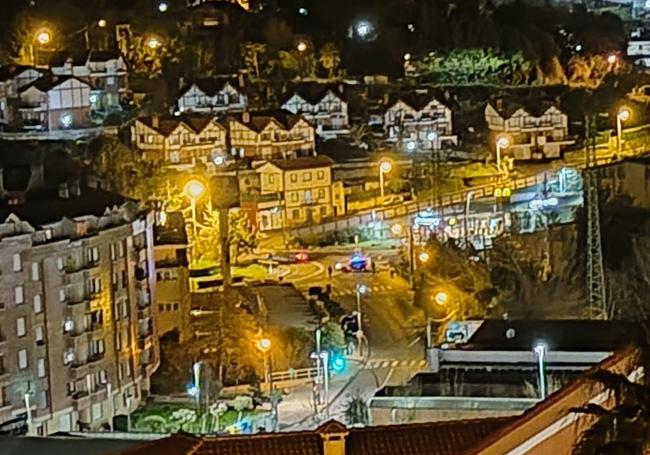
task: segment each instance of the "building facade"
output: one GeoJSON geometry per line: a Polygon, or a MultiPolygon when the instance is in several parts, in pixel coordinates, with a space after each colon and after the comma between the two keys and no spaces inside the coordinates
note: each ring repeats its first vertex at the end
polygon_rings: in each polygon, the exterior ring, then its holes
{"type": "Polygon", "coordinates": [[[178,213],[169,213],[163,223],[161,219],[156,225],[155,234],[154,256],[156,272],[156,281],[155,304],[158,308],[156,327],[159,338],[173,334],[182,343],[191,335],[189,328],[189,322],[191,307],[191,296],[189,286],[188,250],[189,246],[182,214],[178,213]]]}
{"type": "Polygon", "coordinates": [[[77,56],[63,52],[55,54],[50,63],[50,70],[53,75],[58,77],[67,76],[73,76],[85,82],[91,86],[90,100],[93,112],[104,113],[121,109],[121,102],[126,96],[129,90],[128,79],[128,67],[123,57],[118,52],[96,51],[92,50],[77,56]]]}
{"type": "Polygon", "coordinates": [[[16,121],[17,113],[15,112],[16,102],[18,99],[19,90],[40,78],[44,73],[40,70],[29,66],[16,67],[6,66],[0,69],[0,125],[5,126],[13,126],[16,121]]]}
{"type": "Polygon", "coordinates": [[[543,103],[535,107],[537,112],[531,113],[532,109],[527,109],[520,105],[511,103],[507,103],[503,100],[498,100],[494,103],[488,103],[485,108],[484,117],[489,129],[495,136],[504,135],[509,138],[510,145],[501,152],[505,155],[511,156],[516,160],[523,160],[560,158],[564,148],[573,143],[568,134],[568,117],[555,104],[543,103]]]}
{"type": "Polygon", "coordinates": [[[67,77],[53,78],[45,76],[20,88],[17,106],[17,119],[23,128],[42,131],[53,131],[71,129],[82,129],[92,126],[91,117],[91,88],[89,84],[74,77],[67,77]]]}
{"type": "Polygon", "coordinates": [[[231,151],[232,155],[242,158],[273,159],[278,158],[283,159],[314,154],[315,148],[315,128],[301,116],[284,111],[275,112],[259,112],[253,113],[245,112],[238,116],[229,116],[225,121],[228,126],[231,151]]]}
{"type": "Polygon", "coordinates": [[[197,164],[202,163],[211,168],[216,157],[225,158],[227,151],[227,130],[210,116],[194,114],[180,117],[166,118],[161,118],[157,116],[143,117],[136,120],[131,129],[131,139],[136,148],[142,152],[144,159],[181,170],[193,169],[197,164]]]}
{"type": "Polygon", "coordinates": [[[247,107],[248,103],[247,96],[239,89],[240,85],[234,78],[212,78],[198,80],[181,89],[181,95],[177,102],[177,110],[182,113],[187,112],[193,112],[219,114],[225,113],[240,112],[244,111],[247,107]]]}
{"type": "Polygon", "coordinates": [[[57,193],[48,198],[28,199],[28,204],[22,204],[17,196],[9,196],[9,204],[0,209],[5,220],[0,226],[0,296],[0,428],[7,425],[22,426],[32,435],[45,435],[60,431],[99,429],[112,426],[112,417],[135,410],[149,389],[149,380],[159,363],[159,351],[155,328],[155,309],[152,304],[155,281],[153,254],[153,216],[139,211],[132,202],[122,202],[113,194],[63,184],[57,193]],[[82,207],[94,207],[86,212],[82,207]]]}
{"type": "MultiPolygon", "coordinates": [[[[345,210],[344,192],[342,182],[332,182],[332,160],[324,156],[318,156],[281,160],[268,161],[255,169],[259,176],[260,192],[249,200],[255,203],[256,223],[261,231],[293,227],[322,221],[343,214],[345,210]]],[[[246,204],[242,204],[242,210],[245,210],[246,204]]]]}
{"type": "Polygon", "coordinates": [[[403,95],[396,98],[385,111],[383,121],[384,132],[386,141],[395,145],[400,151],[408,153],[430,153],[457,144],[457,137],[453,133],[452,110],[424,91],[403,95]]]}
{"type": "Polygon", "coordinates": [[[294,114],[300,114],[316,128],[317,134],[325,139],[331,139],[341,135],[349,133],[348,105],[342,98],[330,89],[313,94],[302,90],[298,90],[288,99],[283,103],[282,108],[294,114]]]}

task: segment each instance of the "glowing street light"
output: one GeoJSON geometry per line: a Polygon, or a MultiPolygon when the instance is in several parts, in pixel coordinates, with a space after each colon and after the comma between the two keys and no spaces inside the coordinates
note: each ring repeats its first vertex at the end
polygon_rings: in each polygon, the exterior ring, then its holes
{"type": "Polygon", "coordinates": [[[297,50],[302,53],[303,52],[304,52],[308,49],[308,45],[306,41],[302,40],[298,42],[297,46],[297,50]]]}
{"type": "Polygon", "coordinates": [[[40,45],[44,46],[49,44],[52,40],[52,34],[50,30],[46,29],[42,29],[37,32],[35,36],[36,40],[40,45]]]}
{"type": "Polygon", "coordinates": [[[360,21],[356,24],[355,29],[359,37],[363,39],[365,39],[372,33],[373,27],[371,23],[367,21],[363,20],[361,21],[360,21]]]}
{"type": "Polygon", "coordinates": [[[501,158],[502,150],[508,148],[510,145],[510,139],[506,136],[501,136],[497,138],[496,143],[496,158],[497,168],[501,170],[501,158]]]}
{"type": "Polygon", "coordinates": [[[150,49],[154,50],[160,47],[162,43],[160,39],[154,36],[151,37],[146,40],[146,44],[150,49]]]}
{"type": "Polygon", "coordinates": [[[625,107],[621,107],[618,111],[616,115],[617,135],[617,155],[620,157],[622,149],[622,126],[623,122],[628,121],[631,116],[631,112],[629,108],[625,107]]]}
{"type": "Polygon", "coordinates": [[[266,352],[270,350],[272,346],[272,341],[268,338],[261,338],[257,343],[257,348],[262,352],[266,352]]]}
{"type": "Polygon", "coordinates": [[[213,163],[217,166],[223,166],[226,162],[226,160],[224,156],[222,155],[215,155],[213,158],[213,163]]]}
{"type": "Polygon", "coordinates": [[[396,236],[401,236],[404,230],[404,228],[401,224],[397,223],[395,224],[393,224],[390,229],[392,234],[396,236]]]}
{"type": "Polygon", "coordinates": [[[405,53],[403,57],[404,61],[408,62],[409,61],[411,60],[411,54],[409,53],[405,53]]]}
{"type": "Polygon", "coordinates": [[[100,19],[97,24],[99,28],[105,28],[107,25],[107,21],[104,19],[100,19]]]}
{"type": "Polygon", "coordinates": [[[538,373],[539,387],[540,397],[542,400],[546,398],[546,379],[545,366],[546,356],[548,349],[547,344],[543,342],[539,342],[534,346],[533,350],[537,358],[538,364],[538,373]]]}
{"type": "Polygon", "coordinates": [[[616,54],[612,53],[608,55],[607,60],[610,65],[615,65],[613,64],[617,63],[618,58],[616,54]]]}
{"type": "Polygon", "coordinates": [[[197,222],[196,206],[197,200],[205,191],[205,185],[200,181],[196,179],[190,179],[186,184],[184,188],[184,192],[186,196],[190,199],[191,207],[192,218],[193,232],[193,242],[195,243],[198,237],[197,222]]]}
{"type": "Polygon", "coordinates": [[[264,366],[265,383],[269,385],[269,390],[273,390],[271,368],[269,359],[269,355],[272,344],[270,339],[265,337],[258,340],[257,345],[258,350],[262,353],[264,366]]]}
{"type": "Polygon", "coordinates": [[[163,13],[167,11],[169,7],[168,3],[164,1],[163,1],[158,4],[158,10],[163,13]]]}
{"type": "Polygon", "coordinates": [[[430,254],[426,251],[423,251],[419,253],[418,258],[421,263],[428,263],[431,258],[430,254]]]}
{"type": "Polygon", "coordinates": [[[448,302],[449,298],[448,294],[444,291],[439,291],[441,292],[436,293],[434,297],[434,300],[438,305],[443,306],[448,302]]]}
{"type": "Polygon", "coordinates": [[[386,159],[379,162],[379,168],[380,190],[380,197],[383,203],[384,195],[384,175],[390,173],[392,170],[393,166],[391,161],[386,159]]]}

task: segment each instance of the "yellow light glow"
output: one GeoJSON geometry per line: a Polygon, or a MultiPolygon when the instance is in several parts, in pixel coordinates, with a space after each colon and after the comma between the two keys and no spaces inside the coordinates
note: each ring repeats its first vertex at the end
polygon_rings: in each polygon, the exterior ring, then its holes
{"type": "Polygon", "coordinates": [[[616,54],[609,54],[607,58],[608,63],[610,64],[614,64],[616,63],[618,58],[617,58],[616,54]]]}
{"type": "Polygon", "coordinates": [[[98,26],[101,28],[105,28],[107,25],[107,21],[104,19],[100,19],[98,22],[98,26]]]}
{"type": "Polygon", "coordinates": [[[620,121],[628,121],[631,116],[631,111],[627,108],[624,107],[620,109],[619,110],[617,114],[620,121]]]}
{"type": "Polygon", "coordinates": [[[263,338],[258,341],[257,346],[260,351],[264,352],[269,351],[272,345],[271,340],[267,338],[263,338]]]}
{"type": "Polygon", "coordinates": [[[427,251],[423,251],[419,253],[418,259],[423,263],[427,263],[430,259],[431,258],[429,253],[427,251]]]}
{"type": "Polygon", "coordinates": [[[498,138],[496,144],[500,149],[506,148],[510,146],[510,142],[509,138],[505,136],[502,136],[498,138]]]}
{"type": "Polygon", "coordinates": [[[150,37],[147,41],[146,43],[149,48],[153,50],[154,49],[156,49],[161,46],[161,41],[156,37],[150,37]]]}
{"type": "Polygon", "coordinates": [[[441,306],[446,304],[449,298],[448,294],[443,291],[439,291],[434,297],[435,302],[439,305],[441,305],[441,306]]]}
{"type": "Polygon", "coordinates": [[[184,189],[185,194],[191,198],[197,199],[204,193],[205,189],[205,185],[201,181],[193,179],[187,182],[184,189]]]}
{"type": "Polygon", "coordinates": [[[392,171],[392,163],[388,160],[384,160],[380,162],[379,168],[382,173],[386,174],[392,171]]]}
{"type": "Polygon", "coordinates": [[[397,223],[399,224],[393,224],[390,229],[392,234],[396,236],[397,236],[401,235],[404,229],[404,228],[401,224],[397,223]]]}
{"type": "Polygon", "coordinates": [[[42,29],[37,32],[36,37],[37,42],[41,45],[45,45],[49,44],[52,40],[52,32],[46,29],[42,29]]]}
{"type": "Polygon", "coordinates": [[[307,50],[308,46],[306,42],[304,41],[300,41],[297,45],[297,50],[300,52],[304,52],[307,50]]]}

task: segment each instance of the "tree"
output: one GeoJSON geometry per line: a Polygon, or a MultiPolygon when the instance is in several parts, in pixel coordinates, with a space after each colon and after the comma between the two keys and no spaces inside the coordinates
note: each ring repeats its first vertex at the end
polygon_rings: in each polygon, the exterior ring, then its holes
{"type": "Polygon", "coordinates": [[[338,323],[331,321],[322,326],[321,337],[321,345],[324,350],[329,350],[338,351],[344,349],[346,345],[345,335],[342,329],[338,323]]]}
{"type": "Polygon", "coordinates": [[[327,77],[332,80],[337,74],[339,65],[341,60],[339,51],[335,44],[331,42],[327,42],[329,43],[324,44],[320,51],[319,61],[321,65],[327,72],[327,77]]]}
{"type": "Polygon", "coordinates": [[[134,72],[152,79],[156,78],[162,74],[165,61],[174,62],[178,62],[183,48],[181,41],[177,38],[155,38],[142,35],[135,35],[131,37],[126,57],[130,68],[134,72]],[[153,38],[158,41],[152,41],[153,38]]]}
{"type": "Polygon", "coordinates": [[[245,395],[237,395],[233,401],[233,407],[238,413],[237,422],[241,422],[243,415],[243,411],[253,409],[253,401],[252,397],[245,395]]]}
{"type": "Polygon", "coordinates": [[[366,426],[369,422],[369,415],[367,403],[365,401],[358,392],[352,396],[346,404],[345,412],[346,420],[350,426],[366,426]]]}

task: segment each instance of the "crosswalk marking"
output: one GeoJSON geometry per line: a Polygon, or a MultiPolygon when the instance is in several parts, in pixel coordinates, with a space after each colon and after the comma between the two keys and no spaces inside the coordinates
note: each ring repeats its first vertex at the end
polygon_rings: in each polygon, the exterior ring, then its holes
{"type": "MultiPolygon", "coordinates": [[[[354,289],[345,289],[333,288],[330,296],[333,297],[349,296],[357,294],[354,289]]],[[[394,291],[393,286],[389,285],[377,285],[373,286],[369,286],[370,291],[373,293],[385,293],[394,291]]]]}
{"type": "Polygon", "coordinates": [[[391,368],[405,367],[423,369],[426,367],[426,360],[371,360],[363,367],[366,369],[391,368]]]}

